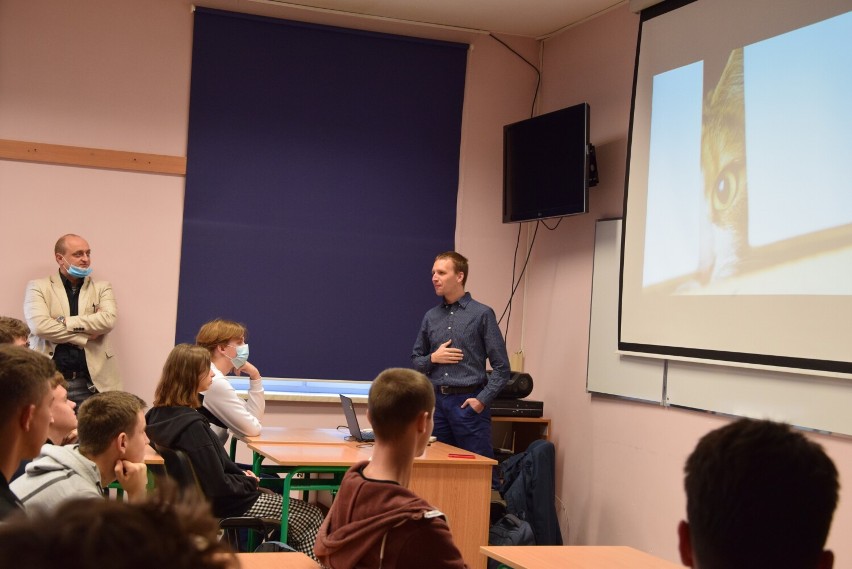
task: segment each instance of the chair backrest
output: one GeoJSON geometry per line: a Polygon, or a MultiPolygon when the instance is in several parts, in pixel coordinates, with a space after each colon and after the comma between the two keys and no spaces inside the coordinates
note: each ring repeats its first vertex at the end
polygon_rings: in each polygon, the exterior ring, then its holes
{"type": "MultiPolygon", "coordinates": [[[[182,492],[197,492],[204,497],[203,489],[197,477],[191,461],[185,450],[173,449],[159,445],[155,445],[156,450],[163,457],[167,476],[173,480],[182,492]]],[[[240,530],[249,530],[255,532],[261,543],[268,540],[275,530],[280,529],[280,520],[267,520],[256,517],[231,517],[220,520],[219,526],[223,531],[223,539],[228,542],[235,551],[240,551],[243,540],[240,535],[240,530]]],[[[255,542],[249,539],[249,543],[255,542]]]]}
{"type": "Polygon", "coordinates": [[[166,473],[178,486],[183,491],[189,490],[203,492],[194,470],[192,463],[188,456],[184,451],[177,449],[172,449],[159,445],[155,445],[156,450],[164,459],[166,473]]]}

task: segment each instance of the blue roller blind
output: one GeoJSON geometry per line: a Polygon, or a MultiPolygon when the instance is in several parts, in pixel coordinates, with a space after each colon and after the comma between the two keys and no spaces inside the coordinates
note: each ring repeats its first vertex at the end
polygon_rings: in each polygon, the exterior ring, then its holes
{"type": "Polygon", "coordinates": [[[410,351],[424,311],[437,302],[428,277],[435,253],[454,248],[460,136],[467,46],[306,24],[198,8],[195,14],[187,171],[176,341],[192,341],[201,323],[218,316],[247,324],[252,360],[266,376],[330,379],[370,379],[387,366],[408,366],[410,351]]]}

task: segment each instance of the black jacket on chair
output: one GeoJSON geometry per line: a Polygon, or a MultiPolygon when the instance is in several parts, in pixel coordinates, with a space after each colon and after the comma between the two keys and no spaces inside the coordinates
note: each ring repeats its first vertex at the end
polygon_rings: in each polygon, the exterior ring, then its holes
{"type": "Polygon", "coordinates": [[[555,507],[555,449],[553,444],[544,440],[537,440],[529,445],[527,451],[515,455],[503,462],[500,466],[503,472],[504,481],[499,491],[507,502],[507,511],[530,523],[535,537],[535,545],[562,545],[563,543],[555,507]]]}

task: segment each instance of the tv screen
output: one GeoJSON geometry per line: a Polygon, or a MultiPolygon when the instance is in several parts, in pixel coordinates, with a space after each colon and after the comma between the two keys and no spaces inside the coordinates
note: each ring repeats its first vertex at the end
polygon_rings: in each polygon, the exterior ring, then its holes
{"type": "Polygon", "coordinates": [[[589,164],[589,104],[583,103],[504,126],[504,171],[503,222],[508,223],[588,213],[589,164]]]}

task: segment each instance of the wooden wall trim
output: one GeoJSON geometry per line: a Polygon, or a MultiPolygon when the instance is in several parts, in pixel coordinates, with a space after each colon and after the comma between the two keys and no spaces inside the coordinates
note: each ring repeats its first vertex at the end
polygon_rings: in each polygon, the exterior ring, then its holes
{"type": "Polygon", "coordinates": [[[185,176],[186,172],[186,157],[143,153],[41,143],[7,140],[0,139],[0,159],[97,168],[185,176]]]}

